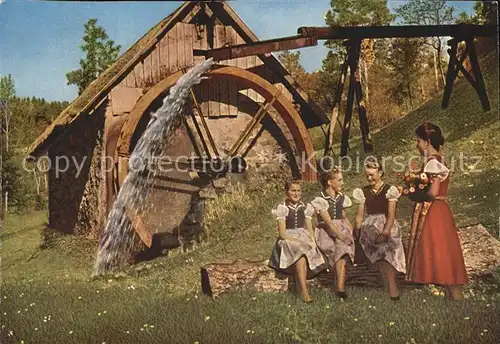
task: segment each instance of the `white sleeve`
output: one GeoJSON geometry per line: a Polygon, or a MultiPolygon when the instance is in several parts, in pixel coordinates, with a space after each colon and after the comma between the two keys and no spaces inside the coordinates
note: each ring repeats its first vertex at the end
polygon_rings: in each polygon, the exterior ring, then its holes
{"type": "Polygon", "coordinates": [[[314,214],[315,210],[312,204],[310,203],[308,203],[304,212],[307,219],[311,219],[313,214],[314,214]]]}
{"type": "Polygon", "coordinates": [[[437,174],[438,178],[442,181],[446,179],[448,176],[450,171],[449,170],[446,166],[435,159],[431,159],[425,166],[424,168],[424,172],[433,174],[437,174]]]}
{"type": "Polygon", "coordinates": [[[328,201],[321,197],[316,197],[311,203],[314,208],[316,211],[318,213],[322,211],[326,210],[329,208],[329,204],[328,201]]]}
{"type": "Polygon", "coordinates": [[[363,189],[357,188],[353,191],[353,197],[356,203],[359,204],[364,204],[366,199],[362,190],[363,189]]]}
{"type": "Polygon", "coordinates": [[[401,195],[401,194],[395,186],[390,186],[386,194],[386,198],[390,201],[398,201],[398,200],[401,195]]]}
{"type": "Polygon", "coordinates": [[[346,195],[344,195],[343,209],[344,208],[348,208],[352,206],[352,202],[350,198],[346,195]]]}
{"type": "Polygon", "coordinates": [[[277,206],[277,208],[272,210],[271,213],[276,216],[276,218],[277,220],[281,219],[285,219],[288,215],[289,211],[289,208],[282,204],[281,204],[277,206]]]}

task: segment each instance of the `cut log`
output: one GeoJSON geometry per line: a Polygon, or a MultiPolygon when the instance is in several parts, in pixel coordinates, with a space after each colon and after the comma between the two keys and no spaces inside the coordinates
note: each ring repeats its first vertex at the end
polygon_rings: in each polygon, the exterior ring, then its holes
{"type": "Polygon", "coordinates": [[[274,273],[276,272],[267,266],[267,261],[255,261],[237,260],[232,263],[209,264],[201,268],[201,281],[203,293],[211,297],[215,297],[224,292],[246,289],[252,288],[259,291],[286,291],[288,288],[288,279],[284,276],[281,278],[274,273]]]}
{"type": "MultiPolygon", "coordinates": [[[[268,261],[257,261],[237,260],[232,263],[217,263],[209,264],[201,268],[201,280],[203,292],[211,297],[215,297],[222,293],[231,291],[249,289],[260,291],[281,291],[294,290],[294,277],[278,274],[267,265],[268,261]]],[[[467,272],[471,278],[485,277],[490,275],[494,270],[500,266],[500,242],[488,233],[481,224],[461,229],[459,233],[462,245],[467,272]]],[[[376,266],[369,263],[358,243],[356,249],[355,265],[349,267],[346,281],[347,285],[370,287],[383,287],[383,280],[376,266]]],[[[308,282],[310,286],[333,288],[335,280],[334,274],[328,271],[324,271],[308,282]]],[[[403,274],[397,274],[398,286],[413,288],[420,287],[423,285],[407,282],[403,274]]]]}
{"type": "MultiPolygon", "coordinates": [[[[215,297],[224,292],[248,289],[267,292],[272,291],[281,291],[294,290],[294,277],[280,274],[267,266],[269,260],[261,261],[252,261],[238,260],[232,263],[217,263],[209,264],[201,268],[201,281],[204,294],[215,297]]],[[[346,284],[367,287],[383,287],[383,281],[377,267],[364,262],[349,268],[346,284]]],[[[309,286],[330,288],[334,286],[335,281],[334,274],[326,270],[307,282],[309,286]]],[[[398,274],[398,284],[403,287],[418,287],[419,285],[410,283],[404,280],[404,274],[398,274]]]]}
{"type": "Polygon", "coordinates": [[[489,277],[500,265],[500,241],[491,235],[481,224],[478,224],[460,229],[459,233],[467,272],[470,278],[474,278],[489,277]]]}

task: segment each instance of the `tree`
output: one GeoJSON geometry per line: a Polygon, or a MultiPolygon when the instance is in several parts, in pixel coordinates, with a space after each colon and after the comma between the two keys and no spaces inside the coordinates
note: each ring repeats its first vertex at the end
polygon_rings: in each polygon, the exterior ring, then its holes
{"type": "Polygon", "coordinates": [[[409,111],[413,110],[415,104],[414,103],[418,87],[419,74],[420,70],[419,65],[419,60],[421,48],[424,43],[422,39],[416,39],[398,38],[392,40],[392,48],[391,53],[387,62],[390,67],[391,73],[391,86],[390,93],[392,98],[398,105],[402,105],[406,104],[409,111]]]}
{"type": "MultiPolygon", "coordinates": [[[[395,9],[397,17],[402,19],[405,24],[414,25],[439,25],[452,24],[454,20],[453,12],[454,8],[447,5],[445,0],[409,0],[409,2],[395,9]]],[[[428,41],[428,44],[432,46],[435,58],[434,66],[435,64],[436,88],[440,88],[439,83],[445,84],[445,78],[442,66],[442,60],[441,56],[442,52],[442,41],[441,37],[436,37],[428,41]]]]}
{"type": "Polygon", "coordinates": [[[110,40],[104,29],[96,24],[98,19],[91,19],[84,25],[85,29],[83,39],[84,43],[81,47],[82,51],[86,53],[85,58],[80,60],[80,69],[74,70],[66,74],[68,86],[73,84],[78,86],[78,93],[81,94],[93,80],[94,80],[117,59],[120,49],[120,45],[115,45],[114,41],[110,40]]]}
{"type": "Polygon", "coordinates": [[[474,23],[481,25],[486,24],[490,24],[495,25],[498,21],[498,2],[488,1],[476,1],[474,5],[474,23]]]}
{"type": "Polygon", "coordinates": [[[475,24],[476,22],[475,18],[473,16],[469,16],[465,11],[463,11],[459,13],[456,19],[456,23],[459,24],[475,24]]]}
{"type": "Polygon", "coordinates": [[[1,125],[1,130],[3,142],[5,142],[5,147],[6,151],[9,151],[9,144],[11,131],[10,130],[12,117],[12,113],[9,108],[9,102],[15,95],[15,83],[10,74],[7,76],[0,76],[0,99],[1,125]]]}
{"type": "Polygon", "coordinates": [[[15,83],[11,75],[6,76],[0,76],[0,99],[7,100],[8,100],[15,96],[15,83]]]}
{"type": "Polygon", "coordinates": [[[313,96],[314,91],[316,84],[316,79],[314,74],[307,73],[303,67],[300,62],[300,51],[295,52],[285,51],[278,55],[279,60],[290,74],[298,83],[301,87],[308,95],[313,96]]]}
{"type": "MultiPolygon", "coordinates": [[[[10,179],[9,169],[5,169],[4,166],[7,168],[11,165],[9,146],[11,132],[10,128],[11,128],[12,113],[9,107],[9,102],[15,95],[15,84],[10,74],[7,76],[0,76],[0,132],[1,136],[0,141],[1,148],[0,155],[1,155],[0,164],[2,167],[2,181],[1,188],[2,186],[1,194],[2,200],[5,199],[5,203],[1,202],[3,207],[1,211],[2,218],[4,213],[4,208],[6,211],[8,202],[9,192],[12,187],[13,182],[9,179],[17,180],[15,175],[10,179]],[[5,152],[3,150],[5,144],[5,152]]],[[[13,186],[16,186],[15,181],[13,186]]]]}
{"type": "MultiPolygon", "coordinates": [[[[359,26],[386,25],[391,22],[392,16],[387,6],[387,0],[331,0],[330,4],[331,8],[327,12],[324,17],[325,23],[331,27],[342,26],[359,26]]],[[[338,40],[326,41],[325,45],[331,50],[323,61],[323,65],[318,76],[318,88],[317,93],[322,96],[322,103],[327,107],[326,111],[331,113],[328,137],[328,142],[332,144],[335,128],[335,123],[337,119],[339,104],[334,104],[336,90],[342,75],[341,71],[343,62],[347,56],[347,52],[344,45],[338,40]]],[[[365,107],[369,107],[369,71],[374,62],[375,58],[376,42],[372,39],[363,39],[361,46],[359,65],[359,71],[356,77],[360,79],[361,83],[364,87],[363,91],[364,95],[365,107]]]]}
{"type": "MultiPolygon", "coordinates": [[[[480,1],[476,1],[474,7],[474,14],[472,18],[474,24],[485,25],[483,24],[488,24],[497,26],[498,20],[498,2],[480,1]]],[[[485,56],[493,51],[498,48],[498,36],[496,35],[492,37],[477,37],[477,53],[481,56],[485,56]]]]}
{"type": "MultiPolygon", "coordinates": [[[[331,0],[331,9],[326,13],[325,18],[326,24],[332,27],[337,26],[363,26],[386,25],[390,23],[393,18],[387,6],[387,0],[331,0]]],[[[362,43],[360,57],[359,66],[361,73],[361,79],[362,83],[365,87],[365,101],[368,102],[369,94],[368,72],[374,61],[375,40],[371,39],[364,39],[362,43]]],[[[331,48],[335,53],[345,56],[346,52],[342,44],[338,41],[327,41],[327,46],[331,48]]]]}

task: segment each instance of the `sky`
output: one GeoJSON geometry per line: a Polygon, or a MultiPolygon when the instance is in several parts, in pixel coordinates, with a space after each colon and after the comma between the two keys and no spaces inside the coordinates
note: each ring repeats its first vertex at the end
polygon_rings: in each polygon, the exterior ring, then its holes
{"type": "MultiPolygon", "coordinates": [[[[53,100],[73,100],[77,94],[77,87],[66,85],[66,73],[79,67],[79,60],[84,56],[80,48],[85,23],[89,18],[97,18],[97,24],[103,27],[111,39],[121,46],[120,54],[124,52],[153,26],[176,9],[182,3],[169,1],[145,2],[49,2],[18,0],[0,0],[0,75],[11,74],[14,79],[18,96],[33,96],[53,100]]],[[[330,0],[237,0],[229,2],[234,10],[261,40],[296,35],[297,27],[306,26],[325,26],[323,16],[330,6],[330,0]]],[[[301,62],[308,73],[319,69],[327,51],[320,40],[317,47],[301,48],[301,62]]],[[[450,5],[456,8],[456,13],[462,12],[473,13],[473,1],[449,1],[450,5]]],[[[407,1],[388,1],[391,11],[407,1]]]]}

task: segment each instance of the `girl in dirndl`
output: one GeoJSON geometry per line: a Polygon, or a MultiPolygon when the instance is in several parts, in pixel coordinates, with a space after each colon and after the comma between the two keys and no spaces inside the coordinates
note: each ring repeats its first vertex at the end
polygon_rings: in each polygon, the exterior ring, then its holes
{"type": "Polygon", "coordinates": [[[341,169],[335,166],[328,171],[324,171],[321,176],[321,182],[324,190],[311,203],[314,207],[318,215],[318,225],[315,230],[316,242],[322,253],[327,257],[330,270],[334,273],[336,283],[335,290],[335,294],[342,299],[346,299],[345,286],[347,263],[354,263],[354,240],[352,232],[352,226],[344,209],[350,207],[352,203],[349,197],[341,192],[343,181],[341,169]]]}
{"type": "Polygon", "coordinates": [[[444,159],[439,150],[444,143],[444,139],[441,129],[436,125],[426,121],[416,129],[417,148],[426,161],[421,171],[429,173],[434,177],[430,180],[431,185],[427,194],[428,201],[416,202],[413,214],[407,263],[408,267],[407,279],[416,283],[435,284],[443,286],[447,295],[450,300],[464,300],[462,286],[468,283],[468,279],[457,228],[451,211],[446,199],[450,181],[449,170],[444,164],[444,159]]]}
{"type": "Polygon", "coordinates": [[[327,265],[322,255],[315,242],[314,233],[311,219],[314,214],[314,209],[311,204],[305,204],[300,200],[301,196],[301,187],[299,181],[292,181],[285,184],[286,200],[271,211],[276,217],[279,236],[273,249],[269,263],[270,267],[281,273],[295,275],[297,289],[303,301],[311,303],[312,299],[307,288],[307,279],[313,277],[322,270],[326,269],[327,265]]]}
{"type": "Polygon", "coordinates": [[[398,301],[400,296],[396,280],[397,272],[406,273],[405,256],[399,224],[396,219],[396,204],[401,194],[396,187],[385,183],[381,180],[383,173],[381,165],[376,161],[365,163],[365,173],[368,185],[362,188],[358,188],[353,191],[353,197],[358,206],[355,222],[355,228],[359,235],[359,242],[370,263],[377,264],[386,283],[391,300],[398,301]]]}

